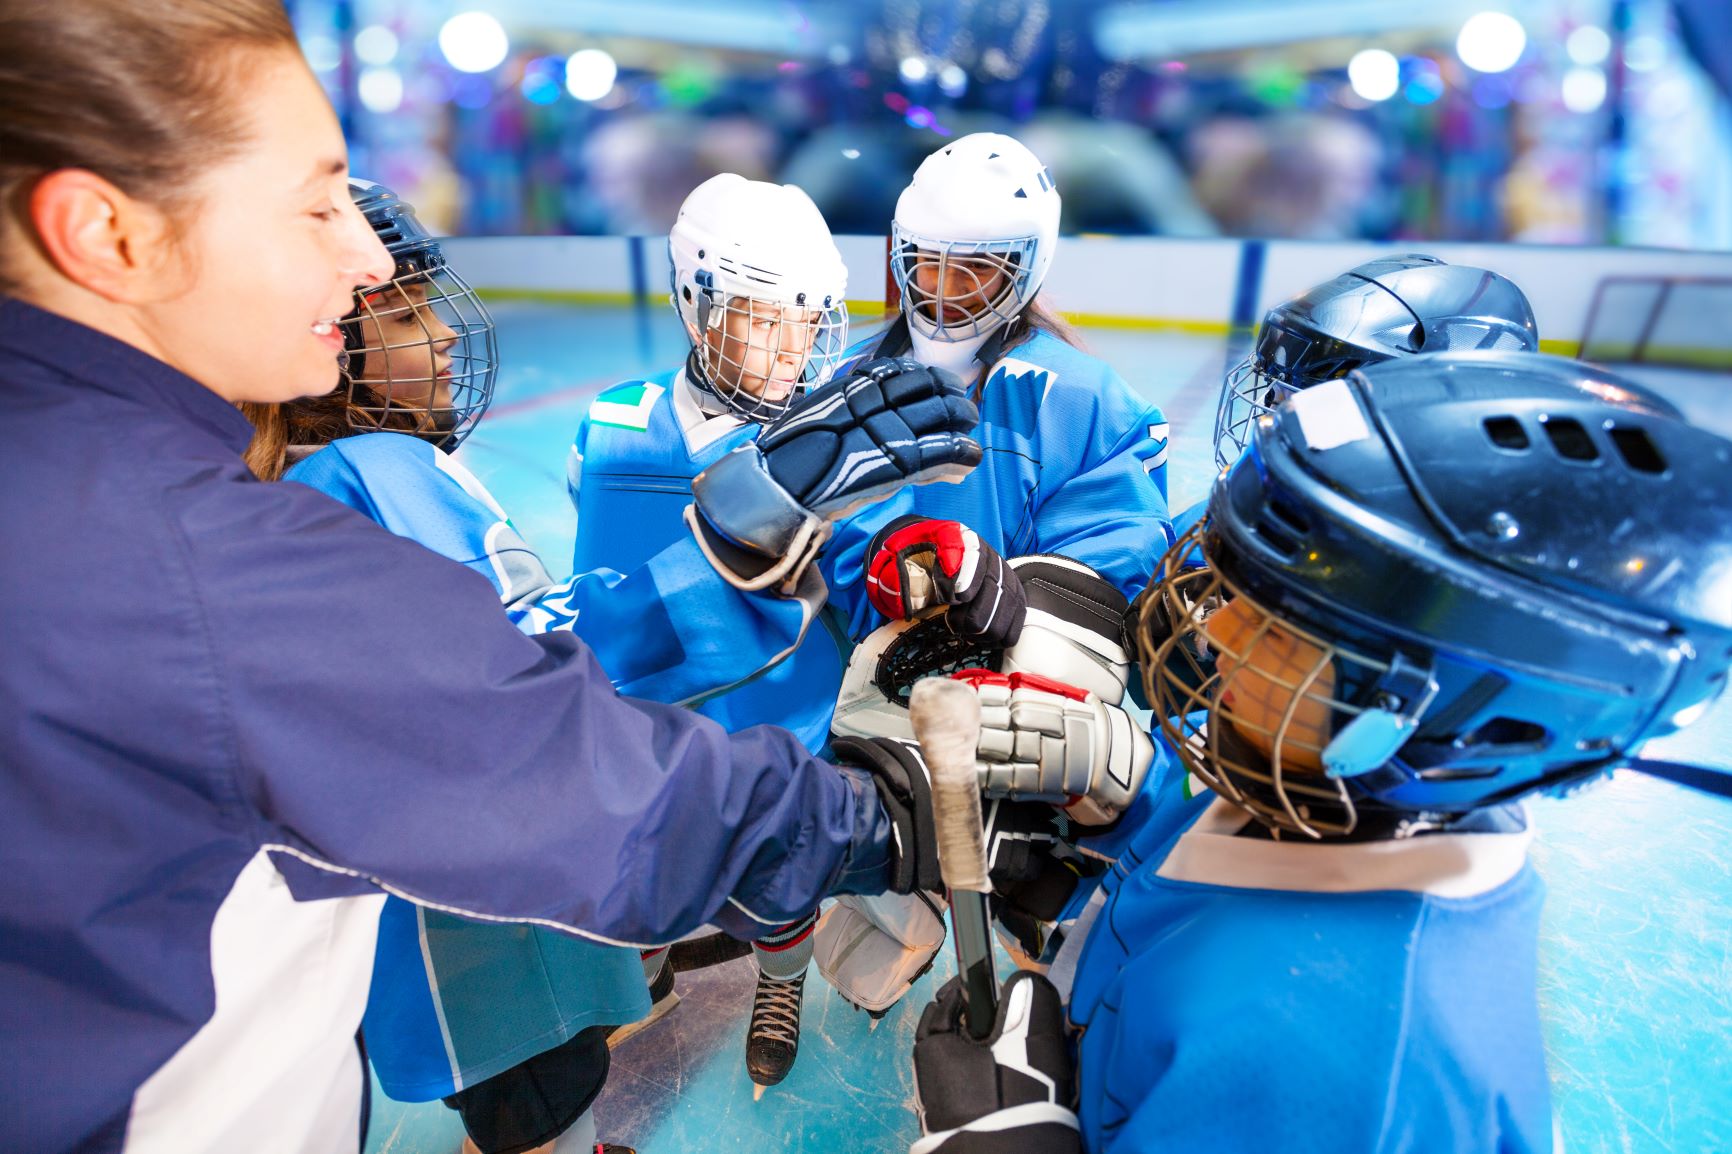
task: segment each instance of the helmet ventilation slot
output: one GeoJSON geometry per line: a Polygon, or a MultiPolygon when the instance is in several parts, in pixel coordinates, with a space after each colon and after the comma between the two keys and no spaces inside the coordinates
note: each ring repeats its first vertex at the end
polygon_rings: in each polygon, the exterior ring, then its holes
{"type": "Polygon", "coordinates": [[[1516,452],[1528,450],[1531,443],[1525,430],[1519,420],[1512,416],[1501,416],[1484,419],[1483,426],[1492,444],[1501,449],[1516,452]]]}
{"type": "Polygon", "coordinates": [[[1600,454],[1590,434],[1578,421],[1567,417],[1542,417],[1542,426],[1550,443],[1561,458],[1582,463],[1598,461],[1600,454]]]}
{"type": "Polygon", "coordinates": [[[1288,559],[1298,554],[1310,531],[1309,520],[1292,505],[1284,495],[1271,490],[1256,524],[1257,534],[1272,551],[1288,559]]]}
{"type": "Polygon", "coordinates": [[[1627,465],[1634,471],[1651,474],[1664,474],[1667,470],[1667,463],[1644,429],[1640,427],[1609,425],[1608,433],[1616,449],[1627,465]]]}

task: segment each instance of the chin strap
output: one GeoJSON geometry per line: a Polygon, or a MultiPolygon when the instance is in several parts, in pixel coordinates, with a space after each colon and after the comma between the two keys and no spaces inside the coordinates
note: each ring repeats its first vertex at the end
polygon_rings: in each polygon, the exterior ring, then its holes
{"type": "MultiPolygon", "coordinates": [[[[1002,358],[1004,345],[1024,322],[1020,314],[990,334],[963,366],[944,364],[938,366],[966,376],[966,370],[978,366],[980,377],[975,381],[972,396],[978,404],[984,388],[985,373],[1002,358]]],[[[917,351],[914,337],[905,314],[899,313],[897,319],[883,335],[869,358],[898,357],[943,346],[945,342],[930,341],[922,338],[923,349],[917,351]]]]}
{"type": "Polygon", "coordinates": [[[1732,770],[1638,758],[1625,762],[1623,767],[1650,776],[1673,782],[1713,796],[1732,798],[1732,770]]]}

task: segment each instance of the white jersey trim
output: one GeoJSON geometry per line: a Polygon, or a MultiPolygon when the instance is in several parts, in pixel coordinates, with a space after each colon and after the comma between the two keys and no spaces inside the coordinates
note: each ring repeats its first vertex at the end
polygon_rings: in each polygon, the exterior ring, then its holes
{"type": "Polygon", "coordinates": [[[128,1154],[182,1154],[189,1151],[245,1151],[262,1154],[357,1150],[364,1078],[355,1036],[367,1001],[383,894],[298,902],[263,848],[244,865],[212,919],[208,959],[215,991],[214,1012],[192,1037],[135,1091],[123,1150],[128,1154]]]}
{"type": "Polygon", "coordinates": [[[1299,840],[1267,841],[1233,836],[1252,818],[1225,800],[1217,797],[1191,828],[1181,835],[1157,870],[1157,876],[1170,880],[1239,888],[1318,893],[1350,893],[1395,890],[1463,900],[1486,893],[1516,877],[1527,859],[1531,828],[1515,833],[1441,833],[1406,839],[1355,843],[1319,843],[1299,840]]]}
{"type": "Polygon", "coordinates": [[[684,440],[688,454],[694,456],[712,444],[746,424],[745,420],[730,414],[713,415],[703,409],[700,395],[681,369],[671,388],[675,419],[684,440]]]}

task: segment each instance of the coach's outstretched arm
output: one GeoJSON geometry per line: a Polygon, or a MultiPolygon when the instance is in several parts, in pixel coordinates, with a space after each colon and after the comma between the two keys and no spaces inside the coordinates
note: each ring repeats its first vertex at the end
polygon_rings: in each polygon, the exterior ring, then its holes
{"type": "Polygon", "coordinates": [[[763,726],[733,735],[690,711],[618,696],[585,645],[567,633],[525,637],[505,620],[488,583],[313,493],[288,488],[273,500],[282,534],[187,534],[192,550],[226,553],[193,564],[224,689],[212,703],[231,719],[236,783],[261,842],[424,903],[484,917],[555,922],[613,942],[662,943],[709,921],[746,934],[808,912],[831,891],[881,891],[890,879],[891,828],[865,775],[816,760],[787,732],[763,726]],[[307,628],[319,590],[358,588],[389,572],[392,586],[417,589],[414,599],[381,595],[339,629],[307,628]],[[243,573],[278,573],[269,590],[247,586],[243,573]],[[425,644],[430,627],[443,639],[437,650],[425,644]],[[445,606],[434,623],[424,615],[427,605],[445,606]]]}

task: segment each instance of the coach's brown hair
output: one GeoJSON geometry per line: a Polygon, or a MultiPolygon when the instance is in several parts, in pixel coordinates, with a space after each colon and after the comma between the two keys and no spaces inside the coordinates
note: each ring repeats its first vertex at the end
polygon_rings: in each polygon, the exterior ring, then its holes
{"type": "Polygon", "coordinates": [[[255,52],[285,49],[298,52],[296,37],[281,0],[6,0],[0,11],[0,292],[16,290],[7,278],[6,255],[18,243],[31,243],[27,207],[31,188],[41,176],[64,169],[86,169],[180,221],[190,207],[198,175],[237,152],[250,131],[230,96],[244,80],[255,52]]]}

